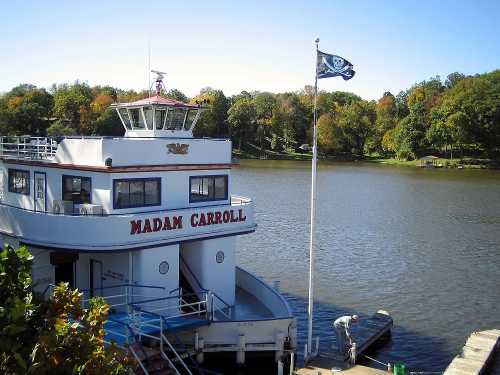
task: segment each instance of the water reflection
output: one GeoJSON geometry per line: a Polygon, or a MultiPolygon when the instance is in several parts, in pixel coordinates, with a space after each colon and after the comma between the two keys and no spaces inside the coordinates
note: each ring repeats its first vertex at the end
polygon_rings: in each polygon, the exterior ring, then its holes
{"type": "MultiPolygon", "coordinates": [[[[334,333],[328,328],[332,318],[345,310],[368,315],[381,308],[388,310],[394,318],[396,325],[391,343],[376,350],[377,358],[390,362],[401,361],[414,369],[430,371],[442,370],[463,344],[471,331],[500,327],[500,315],[498,305],[500,298],[500,173],[496,171],[421,170],[417,168],[402,168],[361,164],[328,164],[322,163],[318,177],[317,230],[315,296],[318,303],[315,326],[326,346],[334,333]]],[[[282,290],[288,294],[300,319],[299,332],[304,334],[307,291],[310,175],[309,163],[274,161],[243,161],[240,168],[233,170],[232,191],[255,198],[258,227],[256,234],[239,237],[239,263],[268,281],[280,280],[282,290]]]]}

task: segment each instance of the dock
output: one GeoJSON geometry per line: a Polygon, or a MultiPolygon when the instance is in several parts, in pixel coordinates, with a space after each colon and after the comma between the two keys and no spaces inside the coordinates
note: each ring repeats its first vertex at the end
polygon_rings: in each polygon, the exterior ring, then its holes
{"type": "MultiPolygon", "coordinates": [[[[333,363],[327,359],[319,357],[314,361],[314,365],[311,364],[301,369],[298,370],[293,374],[298,375],[331,375],[336,372],[332,372],[332,368],[336,366],[329,366],[333,363]]],[[[344,369],[339,372],[339,375],[386,375],[389,373],[386,371],[372,368],[365,366],[359,365],[355,365],[351,367],[344,369]]]]}
{"type": "MultiPolygon", "coordinates": [[[[332,348],[331,353],[320,353],[314,358],[308,362],[304,368],[299,369],[294,373],[297,375],[321,375],[332,374],[332,368],[346,375],[378,375],[387,374],[387,371],[375,369],[365,366],[357,365],[351,366],[348,364],[349,358],[339,356],[337,348],[332,348]]],[[[358,323],[351,325],[351,334],[353,342],[356,343],[356,356],[358,356],[368,349],[370,346],[383,336],[390,334],[393,323],[392,319],[386,311],[379,311],[368,318],[360,319],[358,323]]]]}
{"type": "Polygon", "coordinates": [[[462,350],[452,361],[445,371],[443,375],[479,375],[484,371],[490,359],[494,356],[495,352],[499,346],[500,340],[500,329],[493,329],[479,332],[473,332],[467,340],[462,350]]]}

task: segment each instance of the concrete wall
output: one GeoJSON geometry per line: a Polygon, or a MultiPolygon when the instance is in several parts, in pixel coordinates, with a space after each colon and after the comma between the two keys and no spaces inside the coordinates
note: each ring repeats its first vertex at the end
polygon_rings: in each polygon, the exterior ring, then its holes
{"type": "Polygon", "coordinates": [[[202,241],[195,241],[181,244],[180,252],[182,256],[191,270],[195,275],[203,288],[213,291],[220,297],[230,305],[234,305],[235,301],[235,255],[236,237],[225,237],[221,238],[202,241]],[[224,259],[222,263],[217,262],[216,256],[219,251],[224,252],[224,259]]]}

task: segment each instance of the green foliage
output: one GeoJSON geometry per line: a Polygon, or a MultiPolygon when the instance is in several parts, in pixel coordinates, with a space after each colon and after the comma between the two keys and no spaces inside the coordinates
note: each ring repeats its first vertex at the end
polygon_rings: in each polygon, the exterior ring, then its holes
{"type": "Polygon", "coordinates": [[[15,250],[6,244],[0,254],[0,373],[9,375],[20,374],[83,374],[96,375],[100,374],[119,375],[126,373],[128,364],[125,356],[113,347],[104,348],[104,324],[107,318],[109,308],[102,298],[92,299],[88,309],[81,308],[81,293],[68,288],[68,284],[62,284],[56,287],[53,295],[47,302],[34,300],[31,287],[31,270],[33,258],[25,246],[15,250]]]}
{"type": "Polygon", "coordinates": [[[208,87],[201,90],[199,95],[190,100],[192,104],[197,102],[202,103],[208,101],[209,104],[203,112],[194,131],[194,135],[200,137],[225,137],[229,134],[227,118],[229,106],[229,101],[221,90],[216,90],[208,87]]]}
{"type": "Polygon", "coordinates": [[[165,97],[179,101],[186,103],[189,101],[188,97],[183,93],[179,90],[175,89],[171,89],[166,93],[165,97]]]}
{"type": "Polygon", "coordinates": [[[29,135],[45,135],[46,128],[48,127],[53,105],[53,97],[44,89],[40,89],[32,85],[24,84],[14,88],[9,92],[0,98],[0,131],[4,134],[29,135]]]}
{"type": "Polygon", "coordinates": [[[31,276],[32,256],[24,246],[16,250],[6,244],[0,254],[0,374],[25,374],[30,366],[30,356],[37,333],[37,327],[40,323],[37,318],[38,307],[33,303],[31,289],[31,276]],[[25,345],[31,342],[31,346],[25,345]]]}
{"type": "Polygon", "coordinates": [[[81,302],[82,294],[76,290],[69,289],[67,284],[62,283],[55,288],[44,316],[48,329],[42,330],[34,347],[31,358],[33,363],[30,372],[38,374],[52,374],[56,368],[56,374],[109,374],[117,375],[126,373],[126,367],[123,354],[119,353],[115,348],[105,349],[104,344],[105,331],[104,324],[107,319],[109,308],[103,298],[95,298],[91,300],[89,309],[81,309],[81,302]]]}
{"type": "MultiPolygon", "coordinates": [[[[415,159],[420,153],[432,151],[438,153],[456,148],[474,150],[475,154],[488,156],[500,153],[500,70],[470,77],[457,72],[449,74],[443,84],[439,76],[423,81],[396,95],[386,91],[377,103],[368,102],[353,93],[319,91],[317,101],[320,146],[326,154],[348,153],[358,158],[371,153],[405,159],[415,159]]],[[[292,152],[303,143],[311,144],[314,101],[314,88],[306,85],[301,91],[276,94],[244,91],[227,99],[221,90],[204,87],[197,96],[191,99],[190,103],[204,103],[205,108],[193,133],[198,137],[230,137],[238,148],[244,148],[247,153],[269,149],[278,152],[292,152]]],[[[109,86],[91,87],[84,83],[76,82],[71,85],[54,86],[51,93],[31,85],[20,85],[0,97],[0,134],[65,135],[122,135],[124,130],[115,111],[109,109],[109,105],[115,101],[126,102],[138,100],[149,96],[148,91],[119,90],[109,86]]],[[[189,99],[179,90],[173,89],[166,93],[167,97],[185,102],[189,99]]]]}
{"type": "Polygon", "coordinates": [[[256,111],[254,103],[251,98],[242,97],[235,102],[228,111],[228,121],[230,125],[230,132],[234,139],[239,142],[239,148],[240,150],[245,139],[246,134],[253,130],[256,120],[256,111]]]}

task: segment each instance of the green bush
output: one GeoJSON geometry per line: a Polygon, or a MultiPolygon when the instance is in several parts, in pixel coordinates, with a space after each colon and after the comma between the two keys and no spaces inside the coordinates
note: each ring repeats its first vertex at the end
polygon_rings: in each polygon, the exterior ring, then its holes
{"type": "Polygon", "coordinates": [[[35,301],[32,290],[31,269],[33,258],[25,246],[15,250],[6,244],[0,254],[0,373],[9,375],[20,374],[81,374],[96,375],[100,374],[119,375],[127,373],[127,359],[124,353],[119,352],[114,346],[106,348],[104,344],[105,333],[104,324],[107,319],[109,307],[103,298],[90,299],[90,306],[87,310],[81,307],[82,294],[76,290],[71,290],[67,284],[62,283],[55,288],[52,297],[47,301],[35,301]]]}

